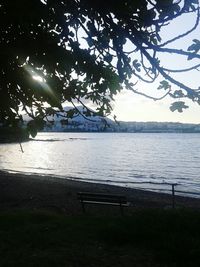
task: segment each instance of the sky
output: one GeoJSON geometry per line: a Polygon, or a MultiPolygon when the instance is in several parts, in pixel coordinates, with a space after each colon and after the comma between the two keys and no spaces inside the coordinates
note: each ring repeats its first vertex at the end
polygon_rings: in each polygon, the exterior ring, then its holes
{"type": "Polygon", "coordinates": [[[114,108],[112,114],[117,116],[117,120],[124,121],[156,121],[171,122],[194,123],[200,123],[200,106],[197,104],[187,101],[189,108],[180,113],[176,111],[172,112],[169,108],[173,100],[169,97],[159,101],[154,101],[146,98],[142,96],[138,96],[131,92],[126,90],[117,95],[114,105],[113,103],[114,108]]]}
{"type": "MultiPolygon", "coordinates": [[[[118,120],[129,121],[167,121],[187,123],[200,123],[200,106],[197,104],[190,101],[184,100],[189,107],[189,108],[180,113],[176,111],[172,112],[169,108],[170,106],[175,100],[169,97],[164,98],[163,100],[157,101],[152,100],[135,94],[127,90],[124,90],[115,97],[115,102],[113,102],[113,115],[116,115],[118,120]]],[[[194,24],[195,20],[194,14],[185,16],[178,19],[171,25],[166,27],[161,34],[163,39],[163,40],[167,40],[174,36],[178,35],[188,29],[194,24]]],[[[177,75],[178,79],[195,88],[199,87],[200,76],[200,72],[196,70],[195,71],[184,73],[177,75]]],[[[173,57],[168,54],[162,56],[163,62],[167,63],[170,67],[175,69],[186,66],[187,67],[188,62],[181,57],[173,57]]],[[[192,39],[199,39],[200,24],[195,31],[191,35],[184,39],[176,42],[173,46],[177,48],[181,47],[187,50],[188,46],[192,44],[192,39]]],[[[137,89],[155,96],[155,91],[154,89],[156,85],[138,84],[137,89]]],[[[173,47],[170,44],[169,47],[173,47]]]]}

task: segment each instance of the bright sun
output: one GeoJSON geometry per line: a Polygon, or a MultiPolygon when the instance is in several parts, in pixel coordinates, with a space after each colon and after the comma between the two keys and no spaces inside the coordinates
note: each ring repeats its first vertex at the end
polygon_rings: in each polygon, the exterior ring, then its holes
{"type": "Polygon", "coordinates": [[[33,75],[32,78],[37,81],[40,82],[44,82],[44,80],[41,76],[35,75],[33,75]]]}

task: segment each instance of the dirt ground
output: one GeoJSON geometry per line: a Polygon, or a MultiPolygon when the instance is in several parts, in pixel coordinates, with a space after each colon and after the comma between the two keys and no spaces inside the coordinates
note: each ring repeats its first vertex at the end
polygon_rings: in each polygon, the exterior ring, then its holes
{"type": "MultiPolygon", "coordinates": [[[[165,209],[172,208],[172,196],[170,195],[158,193],[154,193],[146,191],[114,186],[90,183],[58,178],[47,176],[17,174],[13,174],[2,172],[0,172],[0,211],[17,210],[21,209],[38,210],[44,210],[65,213],[69,215],[76,215],[82,213],[81,206],[77,198],[77,192],[101,192],[125,195],[130,203],[130,207],[128,207],[126,213],[132,212],[136,209],[147,208],[163,208],[165,209]]],[[[187,207],[200,209],[200,199],[197,199],[175,196],[175,208],[182,208],[187,207]]],[[[86,211],[90,213],[102,212],[106,211],[110,213],[111,210],[117,212],[118,212],[118,207],[103,207],[95,205],[90,205],[90,207],[86,207],[86,211]]]]}

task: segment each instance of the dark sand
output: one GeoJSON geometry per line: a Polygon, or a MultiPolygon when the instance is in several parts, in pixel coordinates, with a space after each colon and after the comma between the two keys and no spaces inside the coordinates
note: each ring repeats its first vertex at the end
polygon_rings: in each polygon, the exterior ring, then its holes
{"type": "MultiPolygon", "coordinates": [[[[81,191],[98,192],[120,194],[125,195],[130,203],[130,207],[126,208],[125,213],[133,212],[137,209],[146,208],[162,208],[167,209],[172,207],[172,199],[171,195],[158,193],[154,193],[146,191],[107,185],[83,182],[46,176],[33,175],[15,174],[0,172],[0,211],[31,210],[44,210],[46,211],[64,213],[68,215],[76,215],[82,213],[81,206],[77,198],[77,192],[81,191]]],[[[200,199],[196,199],[176,196],[175,200],[176,202],[176,208],[183,207],[200,209],[200,199]]],[[[110,211],[119,213],[119,207],[110,207],[91,205],[86,207],[86,210],[88,214],[104,213],[106,211],[110,213],[110,211]]]]}

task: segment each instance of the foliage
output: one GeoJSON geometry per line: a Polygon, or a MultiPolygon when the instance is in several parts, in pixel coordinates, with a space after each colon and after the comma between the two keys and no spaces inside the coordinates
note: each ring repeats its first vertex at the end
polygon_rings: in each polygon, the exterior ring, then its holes
{"type": "MultiPolygon", "coordinates": [[[[116,1],[112,0],[105,1],[95,0],[30,0],[10,1],[2,0],[0,6],[0,52],[1,56],[0,65],[0,120],[7,124],[16,124],[16,120],[22,120],[21,111],[25,111],[33,119],[41,120],[58,110],[63,111],[63,103],[70,102],[74,109],[70,116],[80,112],[76,107],[77,102],[85,107],[86,111],[91,112],[86,105],[89,101],[94,103],[97,107],[96,111],[101,115],[109,114],[112,108],[111,103],[115,94],[124,88],[156,100],[169,95],[174,98],[188,98],[195,102],[200,103],[200,93],[199,88],[192,88],[176,79],[172,74],[178,72],[187,72],[198,68],[200,41],[195,39],[185,52],[181,49],[169,48],[176,41],[188,35],[197,28],[199,21],[199,0],[193,0],[120,0],[116,1]],[[197,20],[192,28],[168,41],[162,42],[160,32],[164,28],[173,20],[191,12],[197,20]],[[166,67],[160,59],[163,53],[178,55],[187,58],[192,65],[184,69],[173,70],[166,67]],[[164,94],[158,98],[150,96],[145,92],[136,90],[137,81],[152,83],[158,79],[161,80],[158,90],[164,90],[164,94]],[[177,96],[176,91],[181,91],[177,96]]],[[[173,109],[181,111],[185,106],[182,100],[183,104],[173,105],[173,109]]]]}
{"type": "Polygon", "coordinates": [[[17,142],[27,141],[29,138],[29,131],[26,130],[26,129],[19,127],[0,127],[0,143],[4,143],[17,142]]]}

